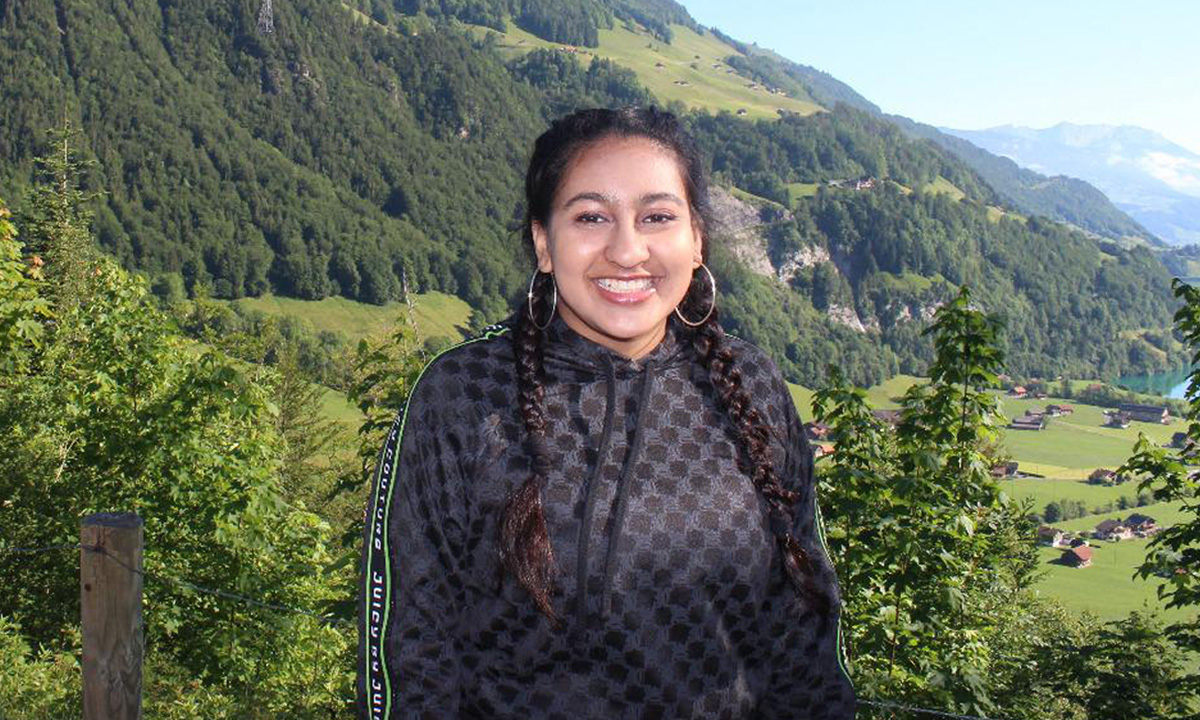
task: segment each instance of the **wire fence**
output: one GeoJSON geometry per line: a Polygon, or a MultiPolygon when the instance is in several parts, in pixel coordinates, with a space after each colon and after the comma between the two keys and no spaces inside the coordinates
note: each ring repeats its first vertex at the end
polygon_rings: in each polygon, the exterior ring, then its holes
{"type": "MultiPolygon", "coordinates": [[[[178,586],[197,592],[240,602],[251,606],[315,618],[325,624],[340,627],[354,627],[353,622],[339,618],[332,618],[307,610],[264,601],[219,589],[205,587],[182,579],[151,573],[132,567],[100,546],[93,546],[76,543],[68,543],[38,547],[16,547],[0,548],[0,554],[25,554],[29,555],[68,550],[83,550],[105,555],[130,572],[140,575],[147,581],[178,586]]],[[[857,699],[860,708],[875,708],[881,711],[886,711],[889,718],[918,716],[942,718],[953,720],[1003,720],[1002,718],[956,713],[904,704],[886,700],[857,699]],[[897,712],[907,714],[898,717],[897,712]]]]}
{"type": "Polygon", "coordinates": [[[205,587],[188,581],[135,568],[98,546],[91,546],[74,543],[28,548],[21,547],[7,548],[0,548],[0,554],[35,554],[47,552],[67,550],[85,550],[106,556],[128,571],[143,577],[145,581],[178,586],[200,593],[224,598],[260,608],[269,609],[296,615],[312,617],[328,625],[339,627],[354,627],[356,623],[340,618],[332,618],[312,611],[259,600],[225,590],[205,587]]]}

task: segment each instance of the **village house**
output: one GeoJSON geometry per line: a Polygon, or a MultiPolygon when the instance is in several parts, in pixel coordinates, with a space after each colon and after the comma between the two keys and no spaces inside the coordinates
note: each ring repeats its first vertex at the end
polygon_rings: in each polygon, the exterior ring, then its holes
{"type": "Polygon", "coordinates": [[[1043,413],[1030,411],[1026,411],[1025,415],[1011,420],[1008,428],[1016,430],[1028,430],[1041,431],[1045,426],[1045,417],[1043,413]]]}
{"type": "Polygon", "coordinates": [[[1089,566],[1092,560],[1093,554],[1092,547],[1085,545],[1080,545],[1066,550],[1060,558],[1060,562],[1076,568],[1081,568],[1089,566]]]}
{"type": "Polygon", "coordinates": [[[1135,536],[1141,538],[1150,536],[1156,533],[1161,529],[1156,523],[1155,519],[1149,516],[1139,513],[1132,513],[1123,523],[1131,529],[1135,536]]]}
{"type": "Polygon", "coordinates": [[[1041,525],[1038,530],[1038,544],[1053,547],[1059,547],[1066,544],[1066,535],[1064,531],[1047,525],[1041,525]]]}
{"type": "Polygon", "coordinates": [[[1045,411],[1046,415],[1050,417],[1058,417],[1073,414],[1073,406],[1066,404],[1050,404],[1046,406],[1045,411]]]}
{"type": "Polygon", "coordinates": [[[1006,461],[1008,462],[999,463],[992,468],[991,473],[993,477],[1000,478],[1013,478],[1017,476],[1019,464],[1017,461],[1006,461]]]}
{"type": "Polygon", "coordinates": [[[804,426],[806,437],[811,441],[817,441],[826,439],[830,435],[832,428],[826,424],[814,422],[806,422],[804,426]]]}
{"type": "Polygon", "coordinates": [[[1134,538],[1134,531],[1122,521],[1114,519],[1109,519],[1098,524],[1092,534],[1095,539],[1115,541],[1134,538]]]}
{"type": "Polygon", "coordinates": [[[814,460],[833,454],[835,451],[835,445],[828,443],[817,443],[813,445],[814,460]]]}
{"type": "Polygon", "coordinates": [[[1095,485],[1113,485],[1119,482],[1115,471],[1104,468],[1098,468],[1091,473],[1088,478],[1088,483],[1095,485]]]}
{"type": "Polygon", "coordinates": [[[1007,392],[1010,396],[1018,398],[1023,398],[1027,395],[1027,391],[1025,387],[1019,385],[1015,385],[1007,392]]]}
{"type": "Polygon", "coordinates": [[[1127,415],[1130,419],[1142,422],[1147,422],[1165,424],[1170,423],[1170,416],[1167,408],[1163,406],[1147,405],[1128,403],[1124,403],[1119,406],[1119,412],[1127,415]]]}
{"type": "Polygon", "coordinates": [[[1121,411],[1106,411],[1105,415],[1107,419],[1105,427],[1124,429],[1128,428],[1131,420],[1131,416],[1121,411]]]}

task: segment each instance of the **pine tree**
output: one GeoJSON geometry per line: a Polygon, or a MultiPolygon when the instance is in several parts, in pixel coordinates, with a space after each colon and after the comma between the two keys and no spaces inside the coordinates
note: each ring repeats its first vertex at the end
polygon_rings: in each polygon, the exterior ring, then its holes
{"type": "Polygon", "coordinates": [[[65,310],[86,300],[99,253],[91,234],[92,213],[88,206],[97,195],[82,189],[83,174],[90,164],[80,159],[73,148],[80,132],[65,119],[61,127],[51,132],[51,149],[37,160],[41,180],[33,190],[22,226],[34,264],[44,263],[44,275],[49,284],[51,296],[58,308],[65,310]]]}

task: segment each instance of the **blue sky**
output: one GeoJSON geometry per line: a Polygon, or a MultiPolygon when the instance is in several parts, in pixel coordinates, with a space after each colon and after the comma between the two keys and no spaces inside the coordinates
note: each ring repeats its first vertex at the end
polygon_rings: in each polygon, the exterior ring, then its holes
{"type": "Polygon", "coordinates": [[[737,39],[770,48],[795,61],[821,69],[847,83],[884,110],[939,126],[975,129],[1007,124],[1044,128],[1065,121],[1086,124],[1132,124],[1151,129],[1200,154],[1200,3],[1193,0],[1124,0],[1010,0],[987,2],[936,0],[680,0],[701,24],[718,28],[737,39]]]}

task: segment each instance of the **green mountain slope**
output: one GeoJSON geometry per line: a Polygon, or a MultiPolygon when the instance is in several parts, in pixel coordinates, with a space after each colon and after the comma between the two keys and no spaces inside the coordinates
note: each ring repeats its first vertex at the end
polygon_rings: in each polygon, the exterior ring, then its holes
{"type": "Polygon", "coordinates": [[[996,213],[1002,197],[977,171],[933,143],[912,140],[894,124],[845,102],[823,113],[814,101],[854,100],[846,86],[800,73],[777,79],[740,75],[729,58],[748,57],[747,73],[772,58],[751,48],[749,55],[677,14],[683,10],[669,2],[565,2],[556,28],[545,29],[536,3],[397,3],[239,0],[219,7],[196,0],[99,0],[90,4],[0,0],[0,194],[20,201],[49,128],[68,118],[81,127],[82,151],[97,163],[88,183],[105,193],[98,202],[96,228],[104,248],[164,285],[207,286],[220,298],[272,293],[313,300],[336,295],[380,305],[399,297],[402,275],[415,290],[448,292],[470,303],[475,324],[500,319],[522,291],[531,267],[515,230],[520,213],[521,174],[531,142],[551,118],[577,107],[673,101],[699,139],[718,185],[751,201],[746,226],[721,233],[727,250],[718,257],[730,326],[771,350],[791,380],[815,384],[829,362],[839,362],[861,383],[922,368],[925,352],[918,335],[924,317],[962,281],[980,286],[979,299],[1009,314],[1012,372],[1105,375],[1162,367],[1176,360],[1167,334],[1171,305],[1166,276],[1146,252],[1101,245],[1054,223],[996,213]],[[593,31],[597,45],[584,53],[561,46],[593,31]]]}

